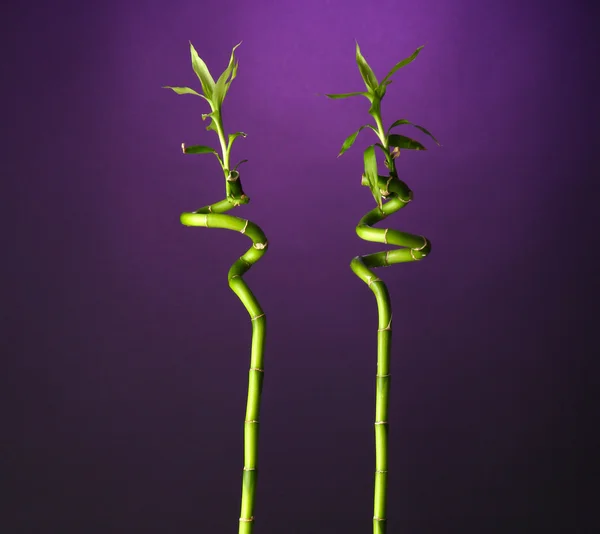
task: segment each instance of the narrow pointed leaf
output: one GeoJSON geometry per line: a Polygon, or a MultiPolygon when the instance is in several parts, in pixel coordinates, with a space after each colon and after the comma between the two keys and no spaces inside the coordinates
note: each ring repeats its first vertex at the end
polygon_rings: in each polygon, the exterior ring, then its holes
{"type": "Polygon", "coordinates": [[[368,127],[372,129],[372,130],[376,132],[376,129],[371,125],[363,125],[355,132],[346,138],[346,139],[343,143],[342,147],[337,157],[339,157],[353,145],[358,135],[363,129],[368,127]]]}
{"type": "Polygon", "coordinates": [[[236,77],[238,64],[235,59],[235,49],[241,45],[241,42],[233,47],[228,66],[218,79],[216,83],[213,95],[213,100],[216,107],[221,106],[226,95],[229,87],[234,78],[236,77]]]}
{"type": "Polygon", "coordinates": [[[207,118],[211,119],[210,123],[206,128],[207,132],[208,131],[212,130],[218,133],[216,125],[216,121],[218,121],[220,116],[220,113],[218,109],[216,109],[211,112],[206,114],[202,114],[202,120],[206,120],[207,118]]]}
{"type": "Polygon", "coordinates": [[[231,147],[235,139],[240,136],[245,137],[243,138],[247,137],[247,134],[243,132],[235,132],[237,133],[229,134],[228,139],[228,147],[231,147]]]}
{"type": "Polygon", "coordinates": [[[375,96],[381,100],[385,95],[387,90],[387,86],[392,83],[392,80],[388,80],[386,81],[381,83],[377,88],[375,92],[375,96]]]}
{"type": "Polygon", "coordinates": [[[198,96],[210,103],[210,100],[208,99],[203,95],[190,88],[186,87],[163,86],[163,88],[167,88],[171,89],[179,95],[190,94],[198,96]]]}
{"type": "Polygon", "coordinates": [[[200,145],[190,146],[185,146],[185,144],[182,144],[182,149],[184,154],[198,154],[211,153],[216,154],[216,151],[212,147],[200,145]]]}
{"type": "Polygon", "coordinates": [[[190,50],[193,69],[201,83],[204,94],[208,99],[212,99],[215,83],[204,61],[199,56],[191,42],[190,43],[190,50]]]}
{"type": "Polygon", "coordinates": [[[328,98],[335,99],[343,99],[356,96],[363,96],[367,97],[369,96],[367,92],[352,92],[354,93],[338,94],[325,94],[328,98]]]}
{"type": "Polygon", "coordinates": [[[203,96],[199,94],[199,93],[192,89],[187,87],[162,86],[164,87],[161,88],[166,88],[171,89],[175,92],[180,95],[185,94],[192,94],[198,96],[203,96]]]}
{"type": "Polygon", "coordinates": [[[401,149],[426,150],[426,147],[417,141],[402,135],[392,134],[388,136],[388,144],[391,146],[397,147],[401,149]]]}
{"type": "Polygon", "coordinates": [[[396,121],[388,128],[388,133],[395,127],[401,125],[411,125],[416,128],[418,129],[430,137],[440,146],[441,146],[438,140],[427,130],[423,127],[415,124],[405,119],[400,119],[396,121]]]}
{"type": "Polygon", "coordinates": [[[380,116],[381,110],[381,100],[379,97],[375,96],[371,101],[371,105],[369,110],[368,112],[372,117],[380,116]]]}
{"type": "Polygon", "coordinates": [[[420,51],[424,46],[423,44],[422,46],[418,47],[414,53],[410,56],[401,61],[394,66],[382,82],[383,83],[389,80],[389,79],[396,71],[414,61],[418,55],[420,51]]]}
{"type": "Polygon", "coordinates": [[[247,159],[244,159],[239,162],[238,163],[234,168],[234,170],[238,170],[236,169],[242,164],[248,161],[247,159]]]}
{"type": "Polygon", "coordinates": [[[378,174],[377,165],[374,146],[372,145],[365,149],[364,154],[364,168],[365,170],[364,175],[366,176],[371,192],[379,207],[382,207],[382,196],[378,186],[378,174]]]}
{"type": "Polygon", "coordinates": [[[377,88],[379,84],[372,70],[363,56],[362,56],[358,42],[356,42],[356,61],[362,78],[369,92],[374,92],[377,88]]]}

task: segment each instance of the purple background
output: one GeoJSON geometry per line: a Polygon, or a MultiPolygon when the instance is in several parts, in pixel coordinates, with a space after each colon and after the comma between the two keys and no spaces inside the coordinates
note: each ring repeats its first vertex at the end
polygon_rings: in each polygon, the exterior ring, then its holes
{"type": "Polygon", "coordinates": [[[213,156],[183,157],[179,143],[218,145],[199,117],[208,109],[200,99],[161,89],[161,85],[199,85],[189,62],[188,39],[218,77],[237,41],[240,68],[224,106],[225,129],[249,133],[234,144],[233,161],[250,158],[241,169],[244,188],[253,201],[233,213],[261,224],[270,241],[269,252],[246,277],[269,318],[262,417],[256,533],[363,533],[371,531],[372,506],[374,387],[377,317],[374,296],[348,269],[352,256],[386,248],[358,240],[354,225],[374,203],[367,188],[359,187],[363,148],[375,138],[366,130],[347,154],[335,159],[344,138],[369,120],[365,99],[331,101],[315,93],[362,90],[354,55],[355,37],[380,80],[393,64],[428,43],[416,61],[396,74],[383,103],[384,123],[403,117],[429,128],[445,145],[440,149],[414,129],[401,132],[425,142],[429,152],[402,153],[398,170],[416,194],[412,205],[387,220],[389,227],[428,236],[434,247],[426,261],[382,270],[394,307],[389,508],[389,533],[457,533],[586,532],[582,483],[586,401],[584,374],[592,327],[586,299],[593,294],[592,209],[597,163],[598,86],[593,83],[599,49],[591,11],[583,2],[459,0],[391,1],[117,1],[107,2],[28,2],[2,8],[3,86],[2,226],[3,259],[2,353],[6,364],[0,477],[8,491],[0,518],[1,533],[194,533],[236,532],[241,478],[242,427],[251,331],[247,313],[228,287],[225,273],[250,242],[231,232],[182,228],[178,215],[223,198],[224,181],[213,156]]]}

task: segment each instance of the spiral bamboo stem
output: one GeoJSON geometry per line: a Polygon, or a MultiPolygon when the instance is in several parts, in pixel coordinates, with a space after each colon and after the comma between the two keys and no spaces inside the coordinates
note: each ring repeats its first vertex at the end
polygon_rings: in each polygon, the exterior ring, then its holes
{"type": "Polygon", "coordinates": [[[266,316],[258,301],[244,280],[243,275],[265,254],[268,244],[265,234],[259,226],[249,220],[223,214],[236,206],[248,203],[250,199],[243,193],[239,179],[239,174],[235,173],[232,180],[227,181],[227,198],[223,200],[191,212],[182,213],[180,219],[183,225],[210,228],[221,228],[240,232],[252,240],[252,246],[230,268],[228,274],[228,285],[241,301],[250,315],[252,327],[252,342],[247,401],[244,424],[244,462],[242,480],[242,498],[239,522],[239,534],[253,534],[254,514],[258,469],[258,444],[260,405],[264,373],[264,349],[266,334],[266,316]]]}
{"type": "Polygon", "coordinates": [[[352,270],[374,293],[378,308],[378,334],[375,423],[375,476],[373,530],[374,534],[385,534],[387,518],[388,446],[388,412],[390,381],[390,361],[392,334],[392,310],[390,298],[386,284],[374,274],[372,268],[385,267],[398,263],[417,261],[425,257],[431,251],[431,244],[427,238],[387,228],[381,230],[371,227],[405,206],[412,200],[412,190],[393,173],[391,177],[379,177],[379,186],[383,196],[389,200],[367,213],[359,222],[356,228],[357,235],[363,240],[399,246],[403,248],[381,252],[353,258],[350,265],[352,270]]]}

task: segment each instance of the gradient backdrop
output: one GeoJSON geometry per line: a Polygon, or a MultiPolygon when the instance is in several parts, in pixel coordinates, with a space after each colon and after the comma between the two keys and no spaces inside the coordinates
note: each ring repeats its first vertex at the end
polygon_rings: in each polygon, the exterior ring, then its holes
{"type": "Polygon", "coordinates": [[[250,159],[241,169],[244,188],[253,201],[233,213],[262,225],[270,241],[269,252],[246,277],[269,317],[262,418],[256,534],[363,534],[371,531],[374,397],[377,315],[374,295],[348,269],[352,256],[386,248],[358,240],[354,225],[374,204],[368,189],[360,186],[363,148],[375,138],[366,130],[347,154],[335,159],[344,138],[369,119],[365,99],[331,101],[315,93],[356,91],[363,87],[354,59],[354,38],[379,77],[422,44],[428,43],[416,61],[396,74],[382,105],[385,124],[403,117],[429,128],[445,146],[438,148],[417,130],[404,130],[430,147],[428,152],[402,153],[398,170],[416,195],[409,207],[388,219],[389,227],[428,236],[434,247],[426,261],[381,270],[394,302],[389,507],[389,533],[588,533],[583,510],[599,491],[583,493],[583,425],[586,417],[585,364],[594,316],[586,309],[596,271],[591,245],[598,138],[598,42],[592,34],[592,12],[583,2],[459,0],[157,1],[110,0],[106,2],[15,2],[2,8],[3,83],[2,158],[2,270],[3,431],[0,470],[5,493],[0,518],[1,534],[237,533],[242,460],[242,433],[251,333],[249,316],[227,285],[226,270],[250,243],[234,232],[183,228],[178,214],[223,199],[224,179],[213,156],[182,156],[179,143],[217,145],[199,117],[208,109],[202,100],[161,89],[161,85],[199,85],[190,65],[188,39],[218,77],[237,41],[240,68],[224,106],[225,130],[249,133],[234,145],[233,160],[250,159]]]}

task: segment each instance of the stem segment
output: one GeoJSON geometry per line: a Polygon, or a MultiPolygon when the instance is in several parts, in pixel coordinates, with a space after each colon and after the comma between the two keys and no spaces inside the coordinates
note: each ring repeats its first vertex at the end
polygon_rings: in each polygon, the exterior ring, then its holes
{"type": "Polygon", "coordinates": [[[375,420],[375,470],[373,534],[386,534],[386,524],[388,465],[388,411],[390,380],[390,359],[392,335],[392,311],[391,302],[387,287],[383,281],[379,279],[371,269],[379,267],[386,267],[393,264],[420,260],[431,251],[431,243],[425,237],[388,229],[376,229],[371,226],[401,209],[412,199],[412,192],[407,185],[396,177],[395,173],[388,179],[379,176],[379,187],[388,201],[369,212],[360,221],[356,228],[357,235],[363,240],[400,246],[405,248],[385,251],[353,258],[350,265],[352,271],[374,292],[378,309],[378,331],[375,420]]]}
{"type": "Polygon", "coordinates": [[[247,402],[244,425],[244,465],[243,469],[241,511],[239,521],[239,534],[253,534],[255,500],[257,479],[258,433],[259,414],[264,372],[264,349],[266,333],[266,317],[258,301],[243,279],[243,275],[265,254],[268,244],[265,234],[259,226],[248,220],[223,214],[238,205],[248,203],[249,199],[243,192],[238,174],[237,180],[228,183],[228,198],[190,213],[182,213],[180,219],[183,225],[226,229],[241,232],[252,240],[253,246],[233,264],[228,273],[229,286],[242,302],[250,316],[252,324],[252,341],[247,402]]]}

